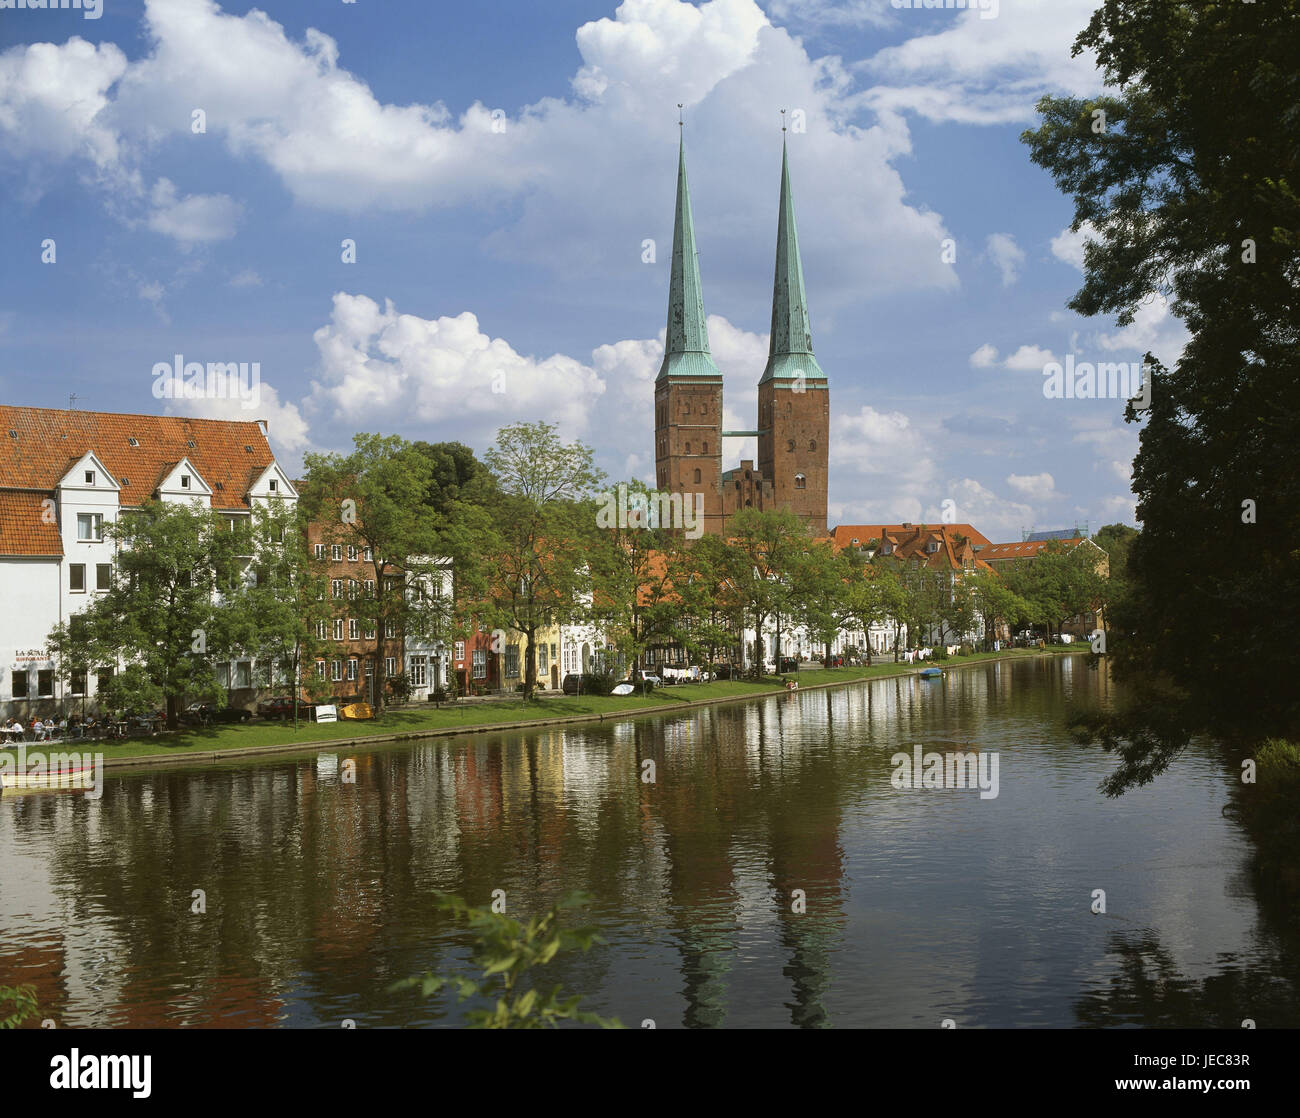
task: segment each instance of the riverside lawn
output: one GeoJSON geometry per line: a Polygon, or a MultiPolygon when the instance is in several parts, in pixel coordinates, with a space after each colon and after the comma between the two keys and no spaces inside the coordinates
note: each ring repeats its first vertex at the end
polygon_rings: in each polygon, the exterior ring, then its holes
{"type": "MultiPolygon", "coordinates": [[[[195,755],[194,759],[211,760],[213,754],[237,750],[244,759],[261,749],[278,753],[299,745],[306,751],[317,744],[372,738],[405,738],[509,728],[519,724],[620,718],[690,709],[693,704],[736,701],[763,696],[787,694],[781,677],[768,677],[758,681],[749,679],[672,685],[645,696],[565,696],[552,694],[526,702],[521,697],[494,701],[444,705],[440,710],[409,707],[386,710],[377,721],[324,723],[256,722],[225,725],[115,744],[96,743],[104,752],[106,766],[137,758],[162,761],[195,755]]],[[[830,669],[811,669],[785,675],[798,680],[801,689],[846,685],[875,678],[919,675],[917,668],[880,659],[870,668],[860,666],[830,669]]],[[[945,662],[949,670],[986,661],[1032,656],[1087,654],[1088,645],[1019,649],[960,656],[945,662]]]]}

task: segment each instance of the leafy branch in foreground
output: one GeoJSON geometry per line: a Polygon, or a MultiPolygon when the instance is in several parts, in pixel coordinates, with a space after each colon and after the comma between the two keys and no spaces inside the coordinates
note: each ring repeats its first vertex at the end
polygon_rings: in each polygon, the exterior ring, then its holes
{"type": "Polygon", "coordinates": [[[14,1011],[7,1015],[0,1015],[0,1030],[16,1029],[29,1017],[34,1016],[38,1010],[35,986],[28,984],[15,987],[0,986],[0,1014],[4,1014],[4,1008],[11,1003],[14,1007],[14,1011]]]}
{"type": "Polygon", "coordinates": [[[577,948],[584,952],[603,940],[590,928],[561,928],[559,919],[563,910],[589,905],[590,895],[571,891],[546,912],[523,923],[485,908],[471,907],[461,897],[439,893],[438,907],[464,918],[470,931],[475,934],[474,964],[482,969],[482,979],[426,974],[401,980],[388,988],[390,992],[417,987],[426,998],[448,988],[456,991],[459,1002],[475,996],[494,1002],[494,1008],[469,1010],[466,1015],[472,1029],[519,1029],[554,1028],[562,1020],[608,1028],[622,1028],[621,1022],[578,1009],[580,996],[561,996],[559,984],[544,993],[536,984],[531,969],[549,964],[560,952],[577,948]]]}

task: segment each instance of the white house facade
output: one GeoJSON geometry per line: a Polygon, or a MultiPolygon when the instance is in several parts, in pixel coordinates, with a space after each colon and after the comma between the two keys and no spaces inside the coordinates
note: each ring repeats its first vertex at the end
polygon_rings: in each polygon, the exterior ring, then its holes
{"type": "MultiPolygon", "coordinates": [[[[86,704],[92,708],[106,677],[120,665],[96,665],[62,682],[47,644],[50,631],[85,608],[111,586],[117,549],[104,529],[149,500],[198,503],[232,517],[250,517],[255,506],[298,499],[291,481],[275,460],[263,423],[7,406],[0,406],[0,716],[29,719],[86,704]]],[[[244,670],[233,666],[228,677],[244,670]]]]}

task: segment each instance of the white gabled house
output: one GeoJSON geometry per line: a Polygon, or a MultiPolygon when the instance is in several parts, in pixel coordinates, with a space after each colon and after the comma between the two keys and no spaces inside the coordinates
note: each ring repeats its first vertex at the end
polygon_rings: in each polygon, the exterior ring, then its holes
{"type": "MultiPolygon", "coordinates": [[[[46,645],[51,628],[75,615],[111,585],[116,545],[106,536],[105,527],[150,499],[207,505],[232,518],[252,516],[253,507],[279,500],[296,503],[298,493],[272,453],[264,423],[7,406],[0,406],[0,715],[29,719],[86,702],[92,705],[105,676],[118,665],[100,665],[66,683],[56,680],[56,666],[46,645]]],[[[225,684],[240,689],[253,684],[252,664],[245,661],[224,666],[225,684]]]]}

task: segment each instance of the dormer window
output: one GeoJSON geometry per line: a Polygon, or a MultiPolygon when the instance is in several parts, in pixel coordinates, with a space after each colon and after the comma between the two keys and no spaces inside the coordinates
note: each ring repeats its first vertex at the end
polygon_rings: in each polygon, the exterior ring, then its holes
{"type": "Polygon", "coordinates": [[[133,437],[129,437],[128,440],[129,446],[133,447],[137,447],[140,445],[138,440],[133,437]]]}
{"type": "Polygon", "coordinates": [[[91,486],[95,485],[95,471],[91,470],[84,471],[84,483],[91,486]]]}

